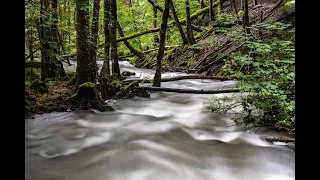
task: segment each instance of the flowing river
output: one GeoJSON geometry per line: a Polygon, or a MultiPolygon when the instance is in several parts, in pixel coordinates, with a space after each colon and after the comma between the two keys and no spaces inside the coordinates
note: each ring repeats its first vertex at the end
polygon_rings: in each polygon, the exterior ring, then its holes
{"type": "MultiPolygon", "coordinates": [[[[271,144],[259,138],[263,135],[279,136],[279,133],[265,131],[251,132],[234,125],[233,121],[226,116],[210,113],[204,104],[214,95],[202,94],[185,94],[165,92],[156,92],[151,94],[150,98],[143,98],[137,97],[126,99],[107,101],[116,110],[112,112],[96,112],[88,111],[53,113],[37,115],[30,119],[25,120],[25,180],[32,180],[183,180],[290,180],[295,179],[295,152],[283,143],[277,143],[271,144]]],[[[236,81],[199,80],[182,80],[170,82],[162,82],[161,87],[211,90],[225,87],[233,87],[236,81]]],[[[121,71],[137,72],[134,78],[153,78],[154,70],[140,69],[125,61],[120,62],[121,71]]],[[[163,77],[180,76],[184,73],[164,73],[163,77]]],[[[75,64],[65,69],[74,70],[75,64]]]]}

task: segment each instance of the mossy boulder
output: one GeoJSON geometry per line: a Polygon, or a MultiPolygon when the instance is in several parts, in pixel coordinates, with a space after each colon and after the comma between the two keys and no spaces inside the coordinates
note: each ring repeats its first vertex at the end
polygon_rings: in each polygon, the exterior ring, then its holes
{"type": "Polygon", "coordinates": [[[43,82],[38,79],[35,80],[31,83],[30,88],[34,89],[40,92],[41,93],[48,93],[48,89],[45,82],[43,82]]]}

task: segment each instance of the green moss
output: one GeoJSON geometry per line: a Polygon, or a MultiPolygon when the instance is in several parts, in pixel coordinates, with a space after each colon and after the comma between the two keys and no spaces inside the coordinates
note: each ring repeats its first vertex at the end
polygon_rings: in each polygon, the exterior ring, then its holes
{"type": "Polygon", "coordinates": [[[95,84],[91,82],[88,82],[84,83],[78,86],[81,87],[91,87],[91,88],[95,87],[95,84]]]}
{"type": "Polygon", "coordinates": [[[30,86],[31,88],[36,90],[40,92],[41,93],[47,93],[48,91],[48,90],[45,83],[41,81],[38,79],[37,79],[33,81],[30,86]]]}

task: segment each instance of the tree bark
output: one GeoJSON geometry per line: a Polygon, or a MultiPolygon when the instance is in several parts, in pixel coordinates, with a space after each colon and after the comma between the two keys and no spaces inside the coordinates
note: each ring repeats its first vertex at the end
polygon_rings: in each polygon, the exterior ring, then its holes
{"type": "Polygon", "coordinates": [[[153,86],[160,87],[161,83],[161,78],[162,64],[162,60],[164,55],[165,45],[165,40],[167,27],[169,12],[169,5],[171,1],[172,0],[165,0],[165,6],[162,17],[162,21],[160,31],[160,39],[159,48],[157,56],[157,60],[156,73],[155,73],[153,86]]]}
{"type": "Polygon", "coordinates": [[[109,55],[110,49],[110,35],[109,31],[110,13],[110,0],[104,0],[104,33],[105,37],[104,48],[104,62],[101,71],[101,76],[103,77],[107,75],[110,75],[110,59],[109,55]]]}
{"type": "MultiPolygon", "coordinates": [[[[97,44],[98,38],[99,20],[100,2],[100,0],[94,0],[93,3],[93,14],[92,21],[91,34],[90,55],[90,61],[92,62],[93,68],[95,68],[96,69],[95,72],[97,72],[96,55],[97,57],[97,44]]],[[[95,76],[97,76],[96,73],[95,76]]]]}
{"type": "Polygon", "coordinates": [[[175,10],[174,4],[172,0],[171,1],[171,2],[169,6],[170,9],[173,15],[175,22],[176,25],[180,33],[183,43],[184,44],[188,44],[188,41],[182,28],[175,10]]]}
{"type": "Polygon", "coordinates": [[[212,25],[214,20],[215,21],[214,11],[213,6],[213,0],[210,0],[209,3],[209,10],[210,22],[212,25]]]}
{"type": "Polygon", "coordinates": [[[192,45],[196,43],[194,39],[193,31],[192,29],[191,22],[190,13],[190,9],[189,0],[186,0],[185,2],[186,14],[186,18],[187,34],[188,40],[190,45],[192,45]]]}
{"type": "Polygon", "coordinates": [[[234,89],[216,90],[201,90],[183,89],[168,88],[154,87],[137,87],[134,89],[139,89],[153,91],[173,92],[180,93],[200,94],[213,94],[230,93],[235,93],[240,92],[239,89],[234,89]]]}
{"type": "MultiPolygon", "coordinates": [[[[152,28],[157,28],[157,9],[155,5],[153,4],[152,3],[153,17],[153,21],[152,21],[153,23],[152,28]]],[[[156,35],[154,35],[154,41],[153,45],[154,47],[158,47],[159,41],[159,37],[156,35]]]]}
{"type": "Polygon", "coordinates": [[[204,6],[204,0],[200,0],[200,7],[201,9],[204,8],[205,4],[204,6]]]}
{"type": "Polygon", "coordinates": [[[249,24],[249,20],[248,9],[248,0],[244,0],[244,11],[243,22],[243,26],[245,30],[246,33],[249,34],[250,34],[250,30],[251,29],[247,28],[249,24]]]}
{"type": "Polygon", "coordinates": [[[38,31],[39,33],[39,37],[41,49],[41,75],[40,77],[42,81],[46,81],[45,80],[48,76],[48,69],[46,66],[46,64],[50,62],[50,47],[49,43],[43,43],[49,41],[50,33],[49,29],[46,24],[49,20],[49,19],[46,14],[48,10],[49,6],[49,4],[48,0],[40,0],[40,14],[39,27],[38,31]]]}
{"type": "Polygon", "coordinates": [[[112,73],[117,75],[120,76],[120,70],[118,61],[117,46],[116,32],[117,20],[117,7],[116,0],[110,0],[110,25],[109,29],[110,33],[110,38],[111,52],[110,50],[112,65],[112,73]]]}
{"type": "Polygon", "coordinates": [[[96,77],[96,70],[92,64],[90,60],[90,46],[88,42],[90,37],[89,30],[89,1],[87,0],[76,0],[76,13],[77,11],[76,20],[76,31],[77,35],[76,37],[77,53],[76,51],[77,56],[77,60],[76,77],[77,85],[79,85],[86,82],[90,82],[95,83],[96,77]]]}
{"type": "Polygon", "coordinates": [[[63,67],[62,62],[58,62],[57,56],[55,56],[62,53],[60,53],[58,31],[57,25],[58,23],[58,14],[57,10],[58,6],[58,1],[56,0],[51,0],[52,12],[53,10],[52,17],[52,21],[51,32],[52,42],[50,43],[52,48],[51,63],[57,66],[53,66],[55,67],[51,69],[51,76],[54,77],[58,76],[58,73],[60,77],[65,77],[66,75],[66,74],[63,67]]]}
{"type": "MultiPolygon", "coordinates": [[[[32,63],[34,59],[33,52],[33,29],[31,24],[29,32],[28,46],[28,50],[30,55],[30,60],[32,63]]],[[[33,77],[33,70],[34,69],[30,68],[30,80],[31,80],[35,79],[33,77]]]]}
{"type": "MultiPolygon", "coordinates": [[[[124,43],[131,52],[140,58],[143,58],[144,57],[144,53],[142,51],[138,50],[132,46],[130,44],[128,41],[124,41],[124,43]]],[[[119,23],[120,22],[117,22],[118,30],[120,37],[124,37],[124,34],[122,29],[119,23]]]]}

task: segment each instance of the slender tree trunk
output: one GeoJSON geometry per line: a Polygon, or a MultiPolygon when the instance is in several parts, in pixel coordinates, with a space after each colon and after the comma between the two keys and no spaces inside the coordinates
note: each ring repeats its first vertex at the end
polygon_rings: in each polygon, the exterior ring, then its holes
{"type": "Polygon", "coordinates": [[[162,21],[160,29],[160,39],[159,48],[157,56],[157,60],[156,73],[155,73],[153,86],[160,87],[161,85],[161,78],[162,64],[162,60],[164,55],[165,45],[165,40],[167,27],[169,12],[169,5],[171,2],[171,0],[165,0],[165,6],[162,17],[162,21]]]}
{"type": "Polygon", "coordinates": [[[117,7],[116,0],[110,0],[110,31],[110,38],[111,52],[110,50],[112,65],[112,73],[114,74],[118,74],[119,77],[120,75],[120,70],[118,61],[117,46],[116,34],[117,12],[117,7]]]}
{"type": "Polygon", "coordinates": [[[235,0],[232,0],[234,9],[235,11],[236,16],[238,20],[239,23],[240,21],[240,19],[238,15],[238,10],[237,9],[235,0]]]}
{"type": "Polygon", "coordinates": [[[212,25],[213,21],[215,21],[214,11],[213,6],[213,0],[210,0],[209,3],[209,10],[210,22],[212,25]]]}
{"type": "Polygon", "coordinates": [[[99,18],[100,4],[100,0],[94,0],[93,3],[93,15],[92,20],[91,35],[90,56],[90,61],[92,62],[93,66],[96,70],[95,72],[97,72],[97,63],[96,65],[97,49],[98,34],[99,26],[99,18]]]}
{"type": "Polygon", "coordinates": [[[200,0],[200,7],[201,9],[205,7],[204,2],[204,0],[200,0]]]}
{"type": "MultiPolygon", "coordinates": [[[[152,27],[155,28],[157,28],[157,7],[153,4],[152,3],[153,17],[153,23],[152,27]]],[[[159,37],[156,35],[154,35],[154,40],[153,44],[154,48],[158,47],[159,41],[159,37]]],[[[156,3],[156,0],[155,1],[156,3]]]]}
{"type": "Polygon", "coordinates": [[[175,22],[176,25],[180,33],[183,43],[184,44],[188,44],[188,41],[182,28],[175,10],[174,4],[172,0],[171,1],[171,2],[169,6],[170,9],[173,15],[175,22]]]}
{"type": "Polygon", "coordinates": [[[103,77],[107,75],[110,75],[110,63],[109,59],[110,59],[109,55],[110,49],[110,36],[109,31],[110,13],[110,0],[104,0],[104,33],[105,37],[104,50],[104,62],[101,71],[101,76],[103,77]]]}
{"type": "Polygon", "coordinates": [[[50,48],[49,43],[46,43],[49,41],[50,33],[49,29],[46,24],[48,21],[49,23],[49,19],[46,13],[48,12],[49,4],[48,0],[40,0],[40,17],[39,32],[39,36],[41,48],[41,80],[44,81],[48,76],[48,67],[45,65],[48,64],[50,61],[50,48]]]}
{"type": "Polygon", "coordinates": [[[243,22],[243,26],[247,34],[251,33],[250,32],[250,30],[251,29],[247,28],[249,24],[249,20],[248,9],[248,0],[244,0],[243,3],[244,1],[244,11],[243,22]]]}
{"type": "Polygon", "coordinates": [[[217,14],[221,14],[222,12],[222,0],[217,0],[218,2],[217,14]]]}
{"type": "Polygon", "coordinates": [[[79,85],[86,82],[90,82],[95,83],[96,78],[95,73],[96,75],[96,69],[92,66],[92,62],[90,60],[90,53],[89,36],[90,38],[89,29],[89,0],[76,0],[76,13],[77,11],[76,20],[76,29],[77,37],[76,35],[77,55],[77,62],[76,75],[77,85],[79,85]]]}
{"type": "Polygon", "coordinates": [[[258,1],[256,0],[254,0],[254,6],[258,5],[258,1]]]}
{"type": "MultiPolygon", "coordinates": [[[[33,52],[33,29],[31,24],[29,32],[28,47],[29,54],[31,54],[30,59],[30,60],[32,63],[34,59],[33,52]]],[[[33,70],[31,66],[30,71],[30,80],[31,80],[35,79],[33,77],[33,70]]]]}
{"type": "Polygon", "coordinates": [[[185,1],[186,13],[186,18],[187,34],[188,40],[190,45],[196,44],[195,43],[192,27],[191,24],[190,12],[190,9],[189,0],[187,0],[185,1]]]}
{"type": "Polygon", "coordinates": [[[51,76],[54,77],[58,76],[62,77],[66,76],[66,74],[63,68],[62,62],[58,62],[57,58],[56,58],[59,53],[60,55],[59,47],[58,28],[57,29],[58,19],[58,11],[57,13],[58,1],[56,0],[51,0],[52,14],[52,19],[51,32],[52,42],[50,43],[52,48],[52,52],[51,57],[52,61],[50,62],[52,63],[54,68],[52,69],[51,76]]]}
{"type": "Polygon", "coordinates": [[[70,45],[71,39],[71,32],[70,28],[71,24],[71,8],[68,0],[68,42],[70,45]]]}
{"type": "MultiPolygon", "coordinates": [[[[131,46],[129,42],[125,40],[124,43],[131,52],[140,58],[143,58],[144,56],[143,52],[139,50],[138,50],[132,46],[131,46]]],[[[119,23],[120,22],[117,22],[118,30],[120,37],[124,37],[124,34],[122,29],[119,23]]]]}

